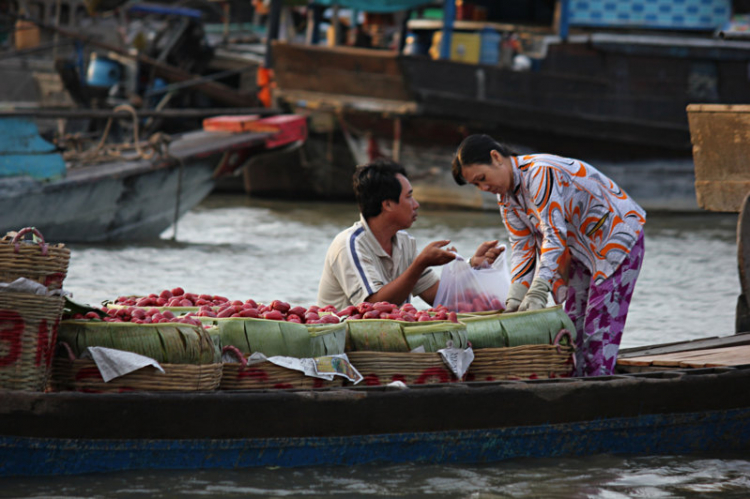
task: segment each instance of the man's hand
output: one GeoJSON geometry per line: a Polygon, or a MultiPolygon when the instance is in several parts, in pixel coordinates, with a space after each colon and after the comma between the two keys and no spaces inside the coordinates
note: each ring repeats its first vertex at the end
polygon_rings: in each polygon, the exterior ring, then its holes
{"type": "Polygon", "coordinates": [[[456,254],[443,248],[450,243],[450,240],[440,240],[429,243],[422,251],[415,260],[416,261],[425,268],[433,266],[439,266],[448,263],[456,258],[456,254]]]}
{"type": "Polygon", "coordinates": [[[494,240],[492,241],[486,241],[481,244],[480,245],[473,256],[469,260],[471,266],[475,268],[481,268],[486,262],[487,266],[491,266],[497,258],[505,249],[505,247],[497,247],[498,240],[494,240]]]}

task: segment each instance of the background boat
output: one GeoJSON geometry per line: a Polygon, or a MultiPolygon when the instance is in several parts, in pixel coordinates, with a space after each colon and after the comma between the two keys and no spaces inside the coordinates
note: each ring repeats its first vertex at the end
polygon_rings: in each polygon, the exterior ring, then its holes
{"type": "MultiPolygon", "coordinates": [[[[19,117],[0,119],[0,126],[4,130],[0,153],[0,233],[29,226],[37,227],[50,240],[65,242],[129,241],[155,238],[170,225],[174,225],[175,234],[177,220],[212,192],[217,178],[230,175],[253,158],[304,140],[304,120],[301,128],[281,134],[267,125],[258,132],[207,131],[202,129],[172,136],[160,134],[143,141],[134,141],[127,150],[102,142],[65,159],[55,146],[39,137],[34,121],[19,117]]],[[[99,113],[112,116],[118,113],[99,113]]]]}

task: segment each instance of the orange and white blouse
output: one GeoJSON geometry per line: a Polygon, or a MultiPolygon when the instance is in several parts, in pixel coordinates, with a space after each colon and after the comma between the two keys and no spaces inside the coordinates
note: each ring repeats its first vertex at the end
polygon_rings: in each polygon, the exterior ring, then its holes
{"type": "Polygon", "coordinates": [[[558,303],[564,299],[567,288],[568,269],[571,258],[585,265],[590,272],[595,283],[599,283],[613,274],[636,242],[645,222],[646,212],[611,180],[592,166],[579,160],[544,154],[511,156],[515,189],[497,197],[505,225],[509,232],[512,251],[510,261],[512,282],[521,282],[528,286],[535,277],[547,279],[558,303]]]}

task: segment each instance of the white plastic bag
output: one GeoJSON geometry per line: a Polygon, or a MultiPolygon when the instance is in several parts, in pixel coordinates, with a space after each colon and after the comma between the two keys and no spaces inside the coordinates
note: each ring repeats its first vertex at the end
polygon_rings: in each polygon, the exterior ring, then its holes
{"type": "Polygon", "coordinates": [[[503,251],[491,267],[474,269],[459,254],[454,260],[443,267],[434,306],[442,305],[452,311],[463,313],[485,311],[504,310],[504,305],[510,283],[510,276],[505,261],[505,251],[503,251]]]}

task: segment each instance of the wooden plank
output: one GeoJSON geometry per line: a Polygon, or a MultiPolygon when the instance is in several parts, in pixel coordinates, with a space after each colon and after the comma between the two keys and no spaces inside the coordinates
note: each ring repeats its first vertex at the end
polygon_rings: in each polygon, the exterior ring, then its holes
{"type": "Polygon", "coordinates": [[[634,347],[620,350],[618,358],[622,359],[652,355],[657,355],[669,353],[720,348],[731,346],[750,344],[750,333],[741,333],[728,336],[705,338],[694,340],[644,346],[640,347],[634,347]]]}
{"type": "Polygon", "coordinates": [[[664,367],[688,367],[695,368],[702,367],[733,366],[750,364],[750,345],[741,345],[732,347],[684,352],[679,352],[668,354],[638,357],[627,359],[618,359],[618,365],[629,366],[646,366],[650,365],[664,367]]]}
{"type": "Polygon", "coordinates": [[[397,52],[380,50],[342,47],[318,47],[274,42],[273,47],[274,69],[278,88],[284,90],[299,90],[335,94],[354,95],[396,100],[411,100],[400,64],[397,52]]]}

